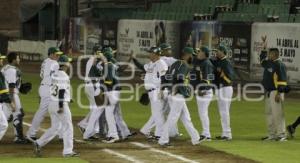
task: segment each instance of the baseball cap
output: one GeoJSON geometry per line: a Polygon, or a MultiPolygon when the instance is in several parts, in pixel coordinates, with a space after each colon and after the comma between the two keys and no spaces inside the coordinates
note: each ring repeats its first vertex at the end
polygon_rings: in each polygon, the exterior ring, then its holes
{"type": "Polygon", "coordinates": [[[217,50],[222,51],[226,56],[227,54],[227,48],[225,46],[221,45],[219,45],[219,47],[215,49],[212,50],[215,51],[219,51],[217,50]]]}
{"type": "Polygon", "coordinates": [[[195,55],[195,52],[193,48],[191,47],[184,47],[182,51],[183,53],[188,54],[195,55]]]}
{"type": "Polygon", "coordinates": [[[66,55],[61,55],[58,60],[59,63],[67,63],[72,62],[72,58],[70,58],[66,55]]]}
{"type": "Polygon", "coordinates": [[[162,43],[160,46],[161,50],[164,50],[171,49],[171,45],[167,43],[162,43]]]}
{"type": "Polygon", "coordinates": [[[6,56],[1,54],[0,52],[0,59],[6,59],[6,56]]]}
{"type": "Polygon", "coordinates": [[[202,52],[205,52],[203,53],[207,56],[205,57],[209,57],[209,55],[210,51],[208,47],[204,46],[201,46],[200,49],[202,52]]]}
{"type": "Polygon", "coordinates": [[[102,50],[103,55],[104,54],[107,53],[111,53],[112,54],[116,53],[116,50],[114,50],[110,47],[104,47],[102,50]]]}
{"type": "Polygon", "coordinates": [[[61,55],[64,53],[62,52],[57,48],[55,47],[50,47],[48,50],[48,54],[54,54],[52,53],[56,54],[61,55]]]}
{"type": "Polygon", "coordinates": [[[161,52],[161,48],[159,47],[154,47],[156,46],[152,47],[146,51],[149,53],[152,53],[159,54],[160,56],[161,52]]]}

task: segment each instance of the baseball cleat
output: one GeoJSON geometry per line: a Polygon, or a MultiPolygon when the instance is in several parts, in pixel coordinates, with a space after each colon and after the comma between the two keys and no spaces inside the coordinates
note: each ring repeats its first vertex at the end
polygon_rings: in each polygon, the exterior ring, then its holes
{"type": "Polygon", "coordinates": [[[100,139],[94,136],[92,136],[86,139],[83,140],[87,141],[96,141],[100,139]]]}
{"type": "Polygon", "coordinates": [[[274,141],[276,139],[274,137],[270,137],[269,136],[261,138],[262,141],[274,141]]]}
{"type": "Polygon", "coordinates": [[[33,143],[33,145],[34,153],[36,157],[41,157],[41,148],[35,140],[33,143]]]}
{"type": "Polygon", "coordinates": [[[287,126],[287,130],[290,137],[293,138],[294,138],[295,129],[292,125],[288,125],[290,126],[287,126]]]}
{"type": "Polygon", "coordinates": [[[108,143],[109,144],[114,143],[119,141],[119,138],[108,137],[107,139],[102,141],[104,143],[108,143]]]}
{"type": "Polygon", "coordinates": [[[285,137],[278,137],[276,140],[276,141],[283,142],[287,141],[287,138],[285,137]]]}
{"type": "Polygon", "coordinates": [[[231,141],[232,139],[232,138],[224,136],[217,136],[216,139],[218,140],[227,141],[231,141]]]}
{"type": "Polygon", "coordinates": [[[165,143],[163,144],[158,144],[161,146],[159,147],[166,148],[173,146],[169,143],[165,143]]]}
{"type": "Polygon", "coordinates": [[[82,135],[83,133],[84,135],[85,129],[79,126],[78,127],[78,128],[82,135]]]}
{"type": "Polygon", "coordinates": [[[200,135],[199,143],[200,142],[207,141],[211,141],[211,138],[209,137],[203,136],[205,135],[200,135]]]}
{"type": "Polygon", "coordinates": [[[30,141],[24,138],[16,138],[14,141],[14,143],[19,144],[28,144],[30,141]]]}
{"type": "Polygon", "coordinates": [[[65,154],[62,156],[66,158],[71,157],[79,157],[81,155],[79,153],[73,152],[69,154],[65,154]]]}

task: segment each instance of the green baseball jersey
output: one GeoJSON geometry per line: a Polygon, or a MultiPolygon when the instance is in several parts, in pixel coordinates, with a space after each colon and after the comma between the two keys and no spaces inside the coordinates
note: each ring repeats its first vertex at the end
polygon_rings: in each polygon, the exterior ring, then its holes
{"type": "Polygon", "coordinates": [[[234,77],[235,76],[233,67],[229,60],[225,57],[226,58],[216,60],[215,65],[216,68],[215,73],[215,83],[218,87],[231,86],[233,81],[234,77]]]}
{"type": "Polygon", "coordinates": [[[179,60],[172,64],[167,73],[165,79],[166,77],[166,82],[170,84],[169,87],[173,95],[178,93],[184,96],[185,98],[190,97],[191,93],[190,87],[188,87],[189,83],[189,79],[190,75],[189,76],[190,70],[190,69],[188,65],[183,61],[181,60],[179,60]]]}
{"type": "Polygon", "coordinates": [[[195,59],[193,61],[193,68],[190,74],[190,82],[194,89],[202,90],[206,90],[211,88],[211,84],[214,79],[214,67],[210,60],[208,59],[201,60],[195,59]]]}
{"type": "Polygon", "coordinates": [[[120,90],[119,81],[117,78],[118,78],[117,66],[111,62],[107,62],[109,63],[105,63],[103,67],[104,67],[104,82],[103,80],[105,87],[106,85],[107,91],[117,90],[120,90]]]}
{"type": "Polygon", "coordinates": [[[278,59],[274,61],[268,60],[267,59],[267,51],[262,51],[261,55],[260,56],[261,64],[264,69],[263,78],[262,83],[266,91],[271,91],[276,90],[279,92],[285,92],[285,90],[287,86],[287,80],[286,67],[283,62],[278,59]]]}
{"type": "Polygon", "coordinates": [[[10,103],[10,100],[9,91],[6,86],[5,79],[4,75],[0,72],[0,103],[7,102],[5,103],[10,103]]]}

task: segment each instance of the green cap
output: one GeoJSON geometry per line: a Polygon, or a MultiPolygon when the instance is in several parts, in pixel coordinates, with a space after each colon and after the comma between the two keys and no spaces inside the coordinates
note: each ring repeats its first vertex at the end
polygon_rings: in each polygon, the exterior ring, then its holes
{"type": "Polygon", "coordinates": [[[167,43],[162,43],[160,46],[161,50],[164,50],[171,49],[171,45],[167,43]]]}
{"type": "Polygon", "coordinates": [[[52,53],[56,54],[61,55],[64,53],[62,52],[57,48],[55,47],[50,47],[48,50],[48,54],[54,54],[52,53]]]}
{"type": "Polygon", "coordinates": [[[6,56],[1,54],[0,52],[0,59],[6,59],[6,56]]]}
{"type": "Polygon", "coordinates": [[[222,51],[226,56],[227,54],[227,48],[225,46],[221,45],[216,49],[213,49],[213,51],[222,51]]]}
{"type": "Polygon", "coordinates": [[[184,47],[184,49],[182,51],[183,53],[188,54],[195,55],[195,52],[193,48],[191,47],[184,47]]]}
{"type": "Polygon", "coordinates": [[[72,62],[72,58],[70,58],[66,55],[61,55],[58,60],[59,63],[67,63],[72,62]]]}
{"type": "Polygon", "coordinates": [[[204,46],[201,46],[200,49],[202,52],[205,52],[203,53],[207,56],[205,57],[209,57],[209,55],[210,51],[208,47],[204,46]]]}
{"type": "Polygon", "coordinates": [[[160,55],[161,53],[161,48],[159,47],[151,47],[151,48],[147,50],[147,52],[152,53],[154,53],[160,55]]]}

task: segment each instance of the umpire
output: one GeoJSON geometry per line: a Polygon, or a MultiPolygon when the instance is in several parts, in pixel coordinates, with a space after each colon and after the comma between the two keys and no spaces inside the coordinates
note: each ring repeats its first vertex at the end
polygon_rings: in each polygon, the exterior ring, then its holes
{"type": "Polygon", "coordinates": [[[261,64],[264,69],[262,85],[263,84],[266,96],[265,101],[266,102],[265,109],[268,131],[268,136],[261,139],[263,140],[267,140],[286,141],[285,124],[284,112],[283,107],[284,97],[284,93],[287,93],[289,91],[289,87],[287,87],[287,80],[286,67],[279,58],[279,50],[276,48],[270,48],[268,52],[266,49],[266,46],[264,46],[264,50],[261,52],[260,57],[261,64]]]}

